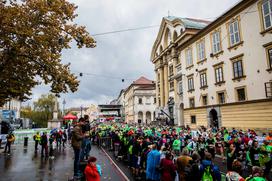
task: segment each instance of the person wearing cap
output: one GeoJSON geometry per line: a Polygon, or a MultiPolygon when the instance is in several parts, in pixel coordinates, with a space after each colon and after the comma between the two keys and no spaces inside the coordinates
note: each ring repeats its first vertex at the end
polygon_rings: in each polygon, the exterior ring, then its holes
{"type": "Polygon", "coordinates": [[[95,157],[91,157],[88,159],[88,163],[84,171],[85,177],[86,177],[86,181],[100,181],[100,177],[102,173],[101,172],[101,168],[100,166],[96,164],[97,159],[95,157]]]}

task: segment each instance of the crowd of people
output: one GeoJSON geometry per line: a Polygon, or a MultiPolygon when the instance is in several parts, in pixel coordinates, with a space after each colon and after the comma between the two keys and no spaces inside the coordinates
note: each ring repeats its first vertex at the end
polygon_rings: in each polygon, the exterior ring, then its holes
{"type": "Polygon", "coordinates": [[[62,146],[63,150],[66,146],[67,141],[68,137],[67,134],[67,130],[55,129],[48,134],[47,132],[42,132],[44,133],[37,132],[33,137],[33,139],[35,143],[35,153],[37,153],[40,146],[41,153],[41,157],[49,157],[50,159],[54,159],[54,150],[57,148],[61,148],[62,146]]]}
{"type": "Polygon", "coordinates": [[[257,180],[270,180],[269,176],[272,163],[271,155],[272,147],[272,130],[267,134],[258,134],[253,130],[249,130],[245,131],[233,129],[229,130],[225,128],[217,129],[207,129],[203,127],[193,130],[188,127],[184,128],[178,127],[154,127],[132,126],[120,124],[101,124],[90,129],[90,133],[91,141],[100,146],[110,146],[117,160],[124,161],[131,170],[135,180],[161,180],[166,181],[177,180],[181,181],[186,180],[221,180],[221,173],[219,167],[214,163],[215,157],[219,157],[226,164],[227,170],[226,179],[230,181],[257,180]],[[247,171],[251,172],[250,176],[247,171]],[[108,141],[109,137],[111,141],[108,141]]]}

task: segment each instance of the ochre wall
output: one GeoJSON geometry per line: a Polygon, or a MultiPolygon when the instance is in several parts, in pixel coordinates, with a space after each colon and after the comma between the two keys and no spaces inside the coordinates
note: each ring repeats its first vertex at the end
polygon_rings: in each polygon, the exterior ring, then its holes
{"type": "Polygon", "coordinates": [[[184,120],[185,125],[189,125],[192,128],[196,128],[200,126],[207,126],[207,117],[206,108],[202,108],[198,109],[194,109],[184,110],[184,120]],[[196,117],[196,124],[191,124],[191,115],[195,115],[196,117]]]}
{"type": "Polygon", "coordinates": [[[237,105],[226,105],[221,107],[222,122],[222,126],[228,127],[232,127],[244,129],[253,128],[268,129],[272,129],[272,100],[269,101],[254,103],[241,104],[237,105]]]}

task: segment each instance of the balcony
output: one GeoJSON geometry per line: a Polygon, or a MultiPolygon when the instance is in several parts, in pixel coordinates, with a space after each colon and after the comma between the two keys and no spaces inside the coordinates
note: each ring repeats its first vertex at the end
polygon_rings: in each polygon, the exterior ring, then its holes
{"type": "Polygon", "coordinates": [[[175,69],[176,67],[176,75],[172,78],[176,79],[181,77],[182,75],[182,68],[181,64],[177,64],[179,65],[176,65],[175,69]]]}

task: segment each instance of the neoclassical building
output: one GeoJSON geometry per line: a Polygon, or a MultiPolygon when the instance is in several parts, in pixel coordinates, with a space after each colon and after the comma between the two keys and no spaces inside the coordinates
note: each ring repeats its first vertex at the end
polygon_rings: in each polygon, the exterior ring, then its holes
{"type": "Polygon", "coordinates": [[[196,19],[175,17],[171,16],[163,18],[161,24],[159,32],[153,46],[151,56],[151,60],[155,67],[156,77],[156,82],[157,112],[163,110],[171,115],[176,125],[189,125],[192,127],[203,126],[220,127],[259,128],[261,129],[272,128],[272,38],[271,34],[272,30],[272,0],[242,0],[212,22],[196,19]]]}
{"type": "Polygon", "coordinates": [[[128,123],[135,123],[148,124],[155,120],[155,116],[156,100],[155,89],[155,85],[154,81],[152,81],[142,76],[131,84],[129,87],[124,90],[122,90],[119,96],[118,100],[121,100],[120,104],[124,106],[125,117],[125,121],[128,123]]]}

